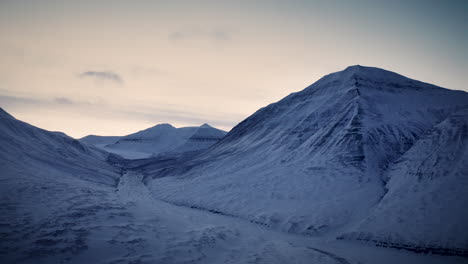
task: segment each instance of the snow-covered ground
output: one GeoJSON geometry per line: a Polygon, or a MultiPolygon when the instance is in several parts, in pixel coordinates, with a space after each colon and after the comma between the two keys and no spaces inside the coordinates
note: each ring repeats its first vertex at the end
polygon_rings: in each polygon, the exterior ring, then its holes
{"type": "Polygon", "coordinates": [[[25,173],[11,172],[2,175],[0,216],[2,241],[0,247],[0,257],[3,263],[465,263],[466,259],[458,257],[449,257],[419,254],[391,249],[381,248],[355,242],[337,241],[326,237],[316,238],[274,231],[264,226],[249,222],[241,219],[189,208],[172,205],[155,199],[141,180],[142,176],[135,172],[128,172],[121,177],[117,186],[97,185],[87,181],[64,176],[45,170],[40,173],[25,173]]]}

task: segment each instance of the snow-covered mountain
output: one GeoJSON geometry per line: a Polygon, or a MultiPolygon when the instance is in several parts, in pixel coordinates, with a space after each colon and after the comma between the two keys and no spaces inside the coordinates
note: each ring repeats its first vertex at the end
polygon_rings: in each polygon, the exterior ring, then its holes
{"type": "Polygon", "coordinates": [[[32,171],[40,175],[50,173],[50,171],[58,171],[62,172],[62,176],[73,177],[109,185],[115,185],[119,176],[119,170],[107,163],[108,153],[93,147],[84,144],[60,132],[51,132],[38,128],[16,119],[5,111],[0,108],[0,165],[2,174],[6,175],[23,171],[28,173],[32,171]]]}
{"type": "Polygon", "coordinates": [[[109,152],[117,154],[129,159],[145,158],[158,155],[172,153],[170,154],[202,150],[211,146],[225,136],[226,132],[215,128],[207,124],[197,127],[186,127],[176,128],[169,124],[160,124],[153,127],[122,137],[116,137],[94,136],[92,135],[79,139],[83,142],[94,145],[109,152]]]}
{"type": "MultiPolygon", "coordinates": [[[[278,102],[261,109],[235,127],[219,142],[195,158],[177,166],[158,168],[151,166],[145,171],[146,179],[155,197],[175,203],[214,211],[247,219],[284,231],[319,235],[324,234],[337,235],[356,228],[356,224],[367,218],[378,227],[375,236],[383,237],[387,234],[399,235],[414,245],[424,246],[427,241],[421,234],[425,233],[424,223],[438,223],[435,219],[425,221],[425,217],[417,216],[411,221],[394,221],[401,226],[393,228],[382,224],[388,213],[398,220],[400,211],[391,210],[383,204],[390,199],[393,204],[402,204],[406,211],[414,206],[427,207],[420,212],[426,212],[428,218],[442,218],[445,211],[441,210],[447,201],[453,201],[452,208],[460,208],[467,204],[468,196],[461,191],[451,192],[451,181],[456,182],[454,176],[436,179],[445,183],[442,186],[428,175],[435,173],[431,166],[445,166],[441,171],[457,170],[459,189],[467,191],[466,174],[462,167],[453,167],[449,161],[430,164],[421,174],[427,184],[417,180],[408,180],[400,185],[421,190],[402,194],[404,188],[397,191],[397,177],[411,177],[410,167],[395,167],[410,151],[419,152],[418,147],[427,134],[435,130],[454,114],[468,107],[468,96],[466,92],[449,90],[407,78],[401,75],[381,69],[361,66],[351,66],[342,71],[328,75],[300,92],[292,94],[278,102]],[[435,187],[444,189],[444,195],[454,195],[448,198],[425,201],[426,189],[435,187]],[[410,238],[403,232],[412,227],[414,236],[410,238]],[[383,212],[378,220],[368,214],[378,214],[379,210],[383,212]],[[420,225],[414,226],[416,218],[422,221],[420,225]],[[406,200],[418,200],[413,205],[406,200]]],[[[432,246],[466,248],[468,236],[453,229],[439,229],[434,236],[441,239],[433,242],[432,246]]],[[[455,229],[462,227],[466,217],[455,215],[444,220],[455,229]]],[[[425,163],[423,155],[412,154],[412,164],[425,163]]],[[[461,129],[454,129],[452,133],[463,133],[461,129]]]]}

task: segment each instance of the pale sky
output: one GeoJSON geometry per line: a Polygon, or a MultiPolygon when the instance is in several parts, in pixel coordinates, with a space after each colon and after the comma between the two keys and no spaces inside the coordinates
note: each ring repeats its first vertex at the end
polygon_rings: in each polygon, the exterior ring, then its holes
{"type": "Polygon", "coordinates": [[[0,106],[19,119],[48,130],[62,131],[73,137],[81,137],[89,134],[106,135],[125,135],[161,123],[170,123],[177,127],[207,123],[227,131],[261,107],[279,100],[290,93],[301,90],[326,74],[342,70],[348,66],[357,64],[382,68],[394,71],[409,77],[448,88],[468,91],[468,1],[430,0],[354,1],[350,0],[302,1],[291,0],[253,1],[222,1],[76,0],[0,0],[0,106]]]}

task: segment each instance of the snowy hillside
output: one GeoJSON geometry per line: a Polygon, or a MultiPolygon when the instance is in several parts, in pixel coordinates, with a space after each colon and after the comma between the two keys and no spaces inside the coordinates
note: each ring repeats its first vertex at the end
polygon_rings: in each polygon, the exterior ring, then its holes
{"type": "Polygon", "coordinates": [[[73,177],[110,185],[114,185],[117,181],[119,176],[119,170],[108,164],[106,161],[108,153],[96,148],[90,147],[62,133],[47,131],[30,125],[16,119],[0,108],[0,164],[2,175],[13,174],[19,171],[37,171],[37,173],[46,173],[49,171],[62,171],[69,177],[73,177]]]}
{"type": "MultiPolygon", "coordinates": [[[[363,219],[377,206],[386,192],[386,184],[389,179],[388,169],[424,135],[453,113],[468,105],[468,93],[445,89],[410,79],[395,73],[376,68],[353,66],[342,71],[328,75],[300,92],[291,94],[282,100],[259,110],[234,128],[218,143],[195,159],[167,168],[156,168],[150,165],[144,173],[154,196],[174,203],[212,210],[257,222],[279,230],[312,235],[339,234],[363,219]]],[[[445,239],[437,242],[444,244],[449,240],[466,241],[459,233],[446,231],[445,239]]],[[[406,203],[400,199],[394,203],[406,203]]],[[[402,227],[395,232],[404,232],[402,227]]],[[[433,209],[434,214],[441,213],[433,209]]],[[[433,204],[434,208],[442,205],[433,204]]]]}
{"type": "Polygon", "coordinates": [[[360,222],[353,231],[345,234],[342,238],[369,241],[373,241],[379,244],[394,246],[402,245],[411,249],[424,251],[428,248],[435,252],[449,254],[455,251],[459,254],[468,254],[468,194],[468,108],[450,116],[421,137],[414,145],[389,168],[388,175],[389,181],[386,186],[388,191],[379,204],[364,221],[360,222]]]}
{"type": "Polygon", "coordinates": [[[207,124],[197,127],[186,127],[176,128],[169,124],[162,124],[122,137],[113,137],[89,136],[79,139],[83,142],[94,145],[104,150],[120,155],[125,158],[131,159],[146,158],[163,154],[173,153],[179,153],[202,150],[207,148],[220,140],[227,133],[223,131],[212,127],[207,124]]]}

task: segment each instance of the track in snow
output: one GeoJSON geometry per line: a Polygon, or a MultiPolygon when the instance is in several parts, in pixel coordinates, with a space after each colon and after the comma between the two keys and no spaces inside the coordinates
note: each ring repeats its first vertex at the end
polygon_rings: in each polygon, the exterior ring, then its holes
{"type": "Polygon", "coordinates": [[[339,263],[344,264],[352,264],[349,262],[344,258],[338,256],[334,254],[317,248],[309,247],[308,248],[310,249],[318,252],[328,256],[334,260],[335,260],[339,263]]]}

